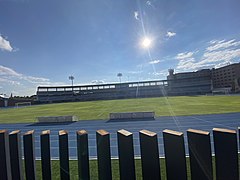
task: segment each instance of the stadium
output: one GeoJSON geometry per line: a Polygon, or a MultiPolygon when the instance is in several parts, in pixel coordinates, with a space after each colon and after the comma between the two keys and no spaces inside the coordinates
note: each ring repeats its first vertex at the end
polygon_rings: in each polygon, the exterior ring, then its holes
{"type": "Polygon", "coordinates": [[[203,95],[215,92],[234,93],[239,92],[240,82],[240,63],[236,63],[221,68],[215,69],[203,69],[195,72],[175,73],[173,69],[169,69],[169,75],[167,76],[167,80],[147,81],[120,83],[93,85],[71,86],[39,86],[37,89],[37,101],[41,103],[66,102],[77,101],[102,100],[113,99],[139,98],[148,97],[175,96],[192,95],[203,95]]]}
{"type": "MultiPolygon", "coordinates": [[[[229,83],[222,84],[217,83],[213,84],[212,70],[203,70],[185,73],[176,73],[170,68],[167,80],[133,82],[77,86],[42,86],[37,89],[37,101],[43,105],[23,106],[12,108],[1,108],[0,121],[1,128],[7,130],[0,130],[0,150],[5,153],[0,153],[0,158],[5,159],[3,165],[5,169],[0,177],[13,177],[17,179],[26,175],[27,179],[37,178],[68,179],[117,179],[122,176],[126,179],[133,179],[150,178],[187,179],[187,177],[200,177],[200,179],[211,179],[215,177],[239,179],[238,162],[239,157],[238,134],[240,124],[239,119],[240,115],[239,111],[240,105],[238,90],[238,76],[234,78],[229,87],[229,83]],[[219,91],[224,89],[224,94],[220,96],[212,96],[213,91],[219,91]],[[225,88],[230,89],[229,93],[225,94],[225,88]],[[214,167],[224,167],[224,171],[219,169],[214,167]],[[22,165],[24,161],[24,171],[22,165]],[[8,168],[11,164],[12,169],[8,168]]],[[[6,105],[7,98],[2,96],[6,105]]]]}
{"type": "Polygon", "coordinates": [[[181,1],[147,0],[119,1],[113,0],[91,1],[62,1],[56,0],[44,1],[2,0],[0,15],[0,162],[0,180],[34,180],[38,179],[49,180],[98,180],[215,180],[240,180],[240,20],[240,0],[220,1],[181,1]]]}

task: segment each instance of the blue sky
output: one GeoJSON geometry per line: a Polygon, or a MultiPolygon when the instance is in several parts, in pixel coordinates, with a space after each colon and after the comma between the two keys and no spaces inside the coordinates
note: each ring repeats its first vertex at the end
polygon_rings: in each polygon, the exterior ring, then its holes
{"type": "Polygon", "coordinates": [[[36,93],[36,87],[40,85],[70,85],[71,83],[68,78],[71,74],[75,77],[74,84],[85,84],[118,82],[117,73],[123,73],[122,82],[158,79],[166,79],[168,68],[174,68],[176,72],[194,71],[205,68],[219,67],[231,63],[240,62],[240,0],[193,0],[189,1],[183,0],[123,0],[119,1],[113,0],[72,0],[68,1],[58,0],[0,0],[0,93],[18,95],[31,95],[36,93]],[[151,41],[150,47],[144,48],[141,43],[144,37],[148,37],[151,41]]]}

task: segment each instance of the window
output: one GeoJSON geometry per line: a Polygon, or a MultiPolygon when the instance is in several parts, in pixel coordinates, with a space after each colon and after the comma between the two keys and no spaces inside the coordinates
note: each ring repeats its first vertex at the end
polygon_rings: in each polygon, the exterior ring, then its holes
{"type": "Polygon", "coordinates": [[[74,87],[73,90],[75,91],[77,91],[81,88],[77,87],[74,87]]]}
{"type": "Polygon", "coordinates": [[[64,91],[64,88],[57,88],[57,91],[64,91]]]}

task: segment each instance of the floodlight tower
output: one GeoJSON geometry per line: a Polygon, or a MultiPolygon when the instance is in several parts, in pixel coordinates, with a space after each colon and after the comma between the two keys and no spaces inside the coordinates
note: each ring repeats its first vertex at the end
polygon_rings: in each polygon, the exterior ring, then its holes
{"type": "Polygon", "coordinates": [[[118,73],[117,76],[119,78],[120,84],[121,82],[121,77],[124,75],[122,73],[118,73]]]}
{"type": "Polygon", "coordinates": [[[71,80],[72,84],[72,88],[73,86],[74,76],[70,75],[72,76],[69,76],[69,80],[71,80]]]}

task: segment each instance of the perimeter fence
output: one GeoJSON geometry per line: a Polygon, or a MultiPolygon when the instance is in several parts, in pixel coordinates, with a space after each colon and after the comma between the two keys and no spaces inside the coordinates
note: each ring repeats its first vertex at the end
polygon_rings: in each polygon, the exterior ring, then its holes
{"type": "MultiPolygon", "coordinates": [[[[217,180],[239,180],[238,149],[238,138],[237,131],[226,129],[215,128],[212,130],[215,156],[214,161],[212,161],[211,140],[209,132],[191,129],[187,130],[187,136],[190,164],[191,179],[198,180],[213,179],[215,173],[217,180]],[[216,170],[213,173],[213,164],[216,170]]],[[[21,136],[20,130],[9,132],[6,130],[0,130],[0,179],[8,180],[23,179],[32,180],[37,179],[36,174],[36,164],[34,140],[34,131],[29,131],[21,136]],[[23,157],[22,154],[21,139],[23,135],[23,157]]],[[[172,180],[183,180],[188,179],[187,175],[187,171],[185,147],[183,133],[170,130],[163,130],[163,136],[166,170],[166,178],[172,180]]],[[[147,180],[157,180],[161,179],[161,170],[159,158],[158,139],[156,133],[145,130],[139,132],[140,149],[141,151],[142,179],[147,180]]],[[[119,164],[119,174],[121,180],[132,180],[136,179],[133,140],[133,134],[125,130],[119,130],[117,133],[119,164]]],[[[97,159],[98,163],[98,173],[99,179],[106,180],[113,179],[112,174],[110,143],[110,134],[104,130],[98,130],[96,133],[97,159]]],[[[76,132],[78,164],[78,175],[79,179],[90,179],[89,157],[88,134],[84,129],[76,132]]],[[[40,136],[41,152],[42,179],[52,179],[52,175],[50,147],[50,130],[42,131],[40,136]]],[[[61,179],[70,179],[68,135],[67,131],[61,130],[58,135],[59,139],[59,153],[60,175],[61,179]]]]}

